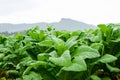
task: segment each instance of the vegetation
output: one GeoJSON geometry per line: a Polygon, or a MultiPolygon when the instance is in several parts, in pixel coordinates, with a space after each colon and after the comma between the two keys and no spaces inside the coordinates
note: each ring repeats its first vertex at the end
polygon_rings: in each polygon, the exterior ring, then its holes
{"type": "Polygon", "coordinates": [[[13,35],[19,33],[25,33],[26,31],[24,29],[23,31],[15,32],[10,32],[6,31],[4,32],[0,32],[0,35],[13,35]]]}
{"type": "Polygon", "coordinates": [[[16,33],[17,32],[11,32],[11,33],[7,31],[3,32],[0,32],[1,35],[12,35],[16,33]]]}
{"type": "Polygon", "coordinates": [[[29,30],[24,33],[18,33],[10,36],[0,35],[0,80],[119,80],[120,74],[120,25],[116,24],[110,24],[108,25],[100,24],[97,29],[94,30],[92,29],[81,31],[80,30],[76,31],[68,32],[70,31],[59,31],[54,29],[49,26],[46,30],[41,30],[37,27],[34,28],[29,30]]]}

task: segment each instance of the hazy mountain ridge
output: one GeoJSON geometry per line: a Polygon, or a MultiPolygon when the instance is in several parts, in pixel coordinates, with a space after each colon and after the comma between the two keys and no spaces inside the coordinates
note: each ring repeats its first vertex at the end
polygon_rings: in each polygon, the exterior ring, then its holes
{"type": "Polygon", "coordinates": [[[43,22],[38,23],[24,24],[16,24],[4,23],[0,24],[0,32],[5,32],[6,31],[10,32],[14,32],[26,30],[31,28],[35,26],[38,26],[42,29],[46,29],[48,25],[52,25],[55,29],[60,30],[67,30],[71,31],[76,30],[80,30],[94,28],[92,29],[96,28],[96,26],[89,24],[88,24],[78,21],[70,19],[63,18],[58,22],[49,23],[43,22]]]}

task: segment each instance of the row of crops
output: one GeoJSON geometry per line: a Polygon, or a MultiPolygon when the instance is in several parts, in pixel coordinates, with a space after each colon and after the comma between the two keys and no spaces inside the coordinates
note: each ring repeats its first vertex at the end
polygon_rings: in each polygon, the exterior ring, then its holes
{"type": "Polygon", "coordinates": [[[63,31],[56,30],[49,26],[46,30],[41,30],[37,27],[34,28],[27,31],[24,34],[18,33],[10,36],[0,35],[0,80],[120,80],[120,25],[118,24],[110,24],[108,25],[100,24],[96,30],[92,29],[81,31],[79,30],[70,32],[65,30],[63,31]]]}

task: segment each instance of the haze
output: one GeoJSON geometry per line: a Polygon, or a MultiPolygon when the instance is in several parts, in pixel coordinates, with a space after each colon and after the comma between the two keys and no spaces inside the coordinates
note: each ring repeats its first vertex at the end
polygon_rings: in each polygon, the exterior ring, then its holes
{"type": "Polygon", "coordinates": [[[80,21],[85,22],[87,23],[96,25],[100,23],[119,23],[120,21],[120,9],[119,11],[120,5],[119,6],[120,0],[0,0],[0,23],[12,23],[16,24],[21,23],[28,23],[45,22],[54,22],[58,21],[62,18],[69,18],[80,21]]]}

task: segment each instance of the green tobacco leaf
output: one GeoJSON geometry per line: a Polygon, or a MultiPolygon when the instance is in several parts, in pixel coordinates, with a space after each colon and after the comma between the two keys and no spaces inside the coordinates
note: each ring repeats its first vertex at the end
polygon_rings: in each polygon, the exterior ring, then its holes
{"type": "Polygon", "coordinates": [[[32,77],[31,77],[27,75],[25,75],[24,77],[23,75],[23,80],[32,80],[32,77]]]}
{"type": "Polygon", "coordinates": [[[79,30],[75,31],[74,30],[71,34],[71,36],[76,36],[80,35],[81,31],[79,30]]]}
{"type": "Polygon", "coordinates": [[[0,53],[0,62],[4,57],[5,55],[2,53],[0,53]]]}
{"type": "Polygon", "coordinates": [[[111,39],[112,42],[120,42],[120,28],[116,28],[118,29],[114,29],[113,32],[111,39]]]}
{"type": "Polygon", "coordinates": [[[95,49],[92,48],[88,46],[81,46],[77,48],[75,52],[75,56],[80,56],[84,59],[88,58],[92,59],[90,58],[96,58],[100,56],[99,52],[95,49]]]}
{"type": "Polygon", "coordinates": [[[16,69],[20,69],[21,67],[30,65],[33,61],[31,58],[32,57],[24,57],[26,58],[22,58],[20,62],[16,65],[16,69]]]}
{"type": "Polygon", "coordinates": [[[59,66],[67,66],[71,64],[71,58],[69,50],[67,50],[60,56],[62,57],[50,57],[49,60],[55,64],[59,66]]]}
{"type": "Polygon", "coordinates": [[[30,66],[35,68],[39,66],[47,66],[49,64],[47,62],[43,61],[36,61],[32,63],[31,62],[30,66]]]}
{"type": "MultiPolygon", "coordinates": [[[[102,41],[102,34],[101,30],[98,29],[93,32],[91,37],[90,38],[91,41],[94,42],[98,42],[102,41]],[[94,37],[93,35],[94,33],[94,37]]],[[[89,33],[89,35],[90,35],[90,34],[89,33]]]]}
{"type": "Polygon", "coordinates": [[[47,66],[49,64],[47,62],[41,61],[36,61],[32,63],[25,69],[25,72],[24,70],[23,75],[25,75],[29,73],[32,68],[37,68],[39,66],[47,66]]]}
{"type": "Polygon", "coordinates": [[[53,28],[50,24],[47,28],[48,31],[51,31],[53,28]]]}
{"type": "Polygon", "coordinates": [[[39,30],[39,27],[37,25],[35,28],[31,29],[27,32],[28,34],[29,36],[30,34],[30,37],[38,41],[41,41],[45,38],[46,34],[45,36],[45,31],[43,30],[39,30]]]}
{"type": "Polygon", "coordinates": [[[78,56],[79,57],[75,57],[75,59],[74,59],[72,64],[68,66],[63,67],[62,69],[66,71],[83,71],[87,70],[87,66],[83,58],[78,56]]]}
{"type": "Polygon", "coordinates": [[[41,42],[45,37],[46,36],[44,30],[40,30],[40,31],[39,35],[38,33],[39,39],[41,42]]]}
{"type": "Polygon", "coordinates": [[[16,33],[14,37],[19,40],[23,40],[24,36],[23,34],[17,33],[17,35],[16,33]]]}
{"type": "Polygon", "coordinates": [[[105,38],[106,36],[106,41],[109,42],[111,38],[112,30],[111,26],[107,26],[104,24],[99,24],[98,26],[101,30],[104,36],[105,38]]]}
{"type": "Polygon", "coordinates": [[[10,75],[19,75],[19,72],[15,70],[9,70],[6,72],[10,75]]]}
{"type": "Polygon", "coordinates": [[[65,46],[66,50],[71,48],[71,47],[77,43],[77,41],[75,41],[78,37],[79,36],[75,36],[71,37],[66,41],[65,46]]]}
{"type": "Polygon", "coordinates": [[[69,32],[70,31],[65,30],[61,31],[63,33],[57,37],[61,38],[63,39],[62,40],[68,39],[70,35],[69,32]],[[63,38],[61,37],[65,37],[63,38]]]}
{"type": "Polygon", "coordinates": [[[102,48],[103,46],[103,44],[99,43],[93,43],[92,42],[91,47],[98,50],[102,48]]]}
{"type": "Polygon", "coordinates": [[[20,54],[22,54],[28,49],[31,47],[31,44],[26,44],[25,46],[18,49],[20,54]]]}
{"type": "Polygon", "coordinates": [[[86,69],[82,69],[84,68],[80,65],[76,63],[74,63],[69,66],[61,68],[66,71],[84,71],[86,69]]]}
{"type": "Polygon", "coordinates": [[[120,69],[116,67],[113,67],[108,64],[106,64],[107,68],[111,71],[109,72],[120,72],[120,69]]]}
{"type": "Polygon", "coordinates": [[[42,80],[42,76],[41,78],[40,74],[34,72],[30,72],[30,74],[29,74],[32,78],[32,80],[42,80]]]}
{"type": "Polygon", "coordinates": [[[96,75],[91,75],[91,79],[94,80],[101,80],[101,78],[100,78],[96,75]]]}
{"type": "Polygon", "coordinates": [[[42,53],[37,55],[37,59],[40,61],[42,61],[49,58],[50,55],[49,55],[45,53],[42,53]]]}
{"type": "Polygon", "coordinates": [[[10,51],[8,48],[4,48],[0,47],[0,52],[2,53],[6,53],[10,51]]]}
{"type": "Polygon", "coordinates": [[[113,40],[110,41],[113,42],[120,42],[120,38],[113,40]]]}
{"type": "Polygon", "coordinates": [[[54,46],[57,51],[57,52],[59,56],[64,52],[65,44],[64,46],[64,41],[63,40],[58,38],[54,36],[52,36],[52,40],[54,41],[54,45],[56,46],[54,46]]]}
{"type": "Polygon", "coordinates": [[[101,24],[97,25],[102,31],[104,33],[105,33],[109,30],[107,26],[104,24],[101,24]]]}
{"type": "Polygon", "coordinates": [[[6,60],[13,59],[17,57],[17,55],[15,54],[10,54],[6,56],[2,59],[6,60]]]}
{"type": "Polygon", "coordinates": [[[52,57],[58,57],[57,52],[55,51],[53,51],[48,54],[52,57]]]}
{"type": "Polygon", "coordinates": [[[114,56],[109,54],[106,54],[100,58],[99,61],[103,63],[108,63],[113,62],[118,59],[117,58],[117,57],[114,56]]]}
{"type": "Polygon", "coordinates": [[[28,66],[30,67],[27,67],[23,73],[23,75],[25,75],[29,73],[32,68],[32,66],[28,66]]]}
{"type": "Polygon", "coordinates": [[[52,47],[54,44],[55,43],[51,40],[43,40],[45,41],[41,41],[39,45],[41,46],[52,47]]]}
{"type": "Polygon", "coordinates": [[[29,75],[25,75],[23,76],[23,80],[42,80],[42,78],[40,74],[34,72],[30,72],[29,75]]]}

